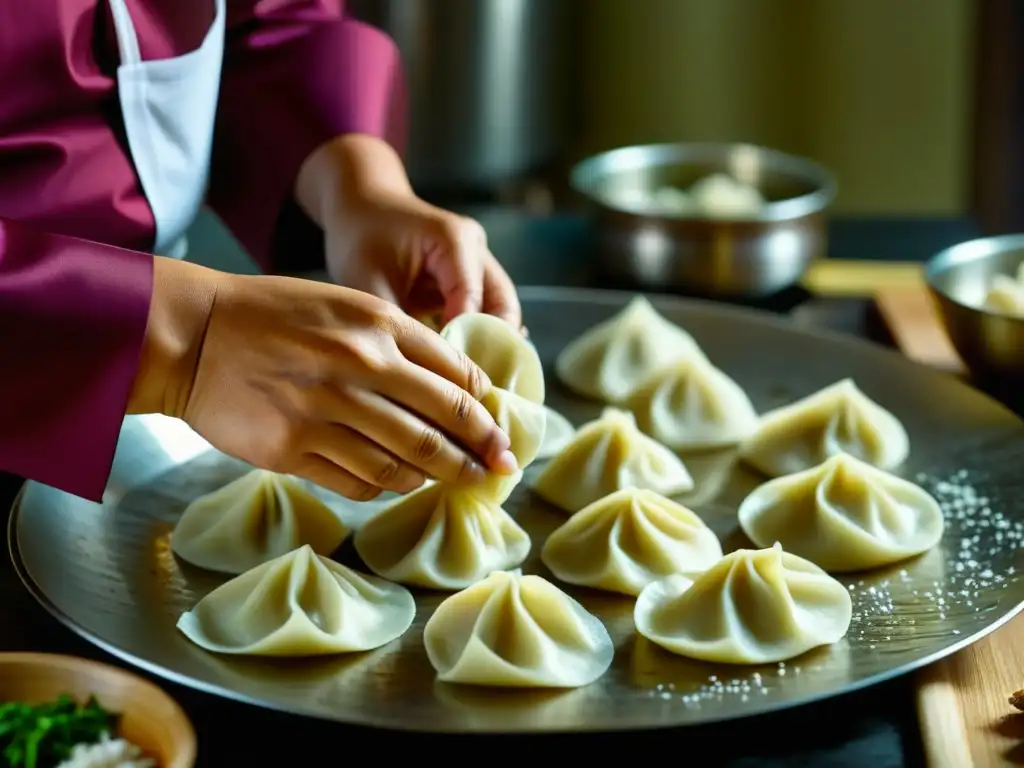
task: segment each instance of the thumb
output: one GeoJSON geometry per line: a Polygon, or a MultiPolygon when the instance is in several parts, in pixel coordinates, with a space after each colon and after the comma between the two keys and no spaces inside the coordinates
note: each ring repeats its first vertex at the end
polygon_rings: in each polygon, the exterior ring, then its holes
{"type": "Polygon", "coordinates": [[[484,255],[486,251],[486,235],[483,229],[477,222],[452,215],[439,220],[435,229],[424,241],[424,269],[433,278],[444,301],[444,313],[446,322],[463,313],[473,313],[481,311],[484,291],[484,255]]]}

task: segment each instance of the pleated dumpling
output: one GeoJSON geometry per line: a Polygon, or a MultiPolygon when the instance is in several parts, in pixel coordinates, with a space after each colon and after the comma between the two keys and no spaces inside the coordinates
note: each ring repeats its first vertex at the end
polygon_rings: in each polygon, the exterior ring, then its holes
{"type": "Polygon", "coordinates": [[[549,536],[542,551],[542,561],[560,581],[572,584],[636,596],[651,582],[677,572],[697,573],[706,569],[723,557],[722,548],[713,531],[692,511],[652,491],[627,488],[600,499],[572,516],[549,536]]]}
{"type": "Polygon", "coordinates": [[[495,387],[509,391],[534,403],[543,404],[545,395],[545,384],[542,365],[536,349],[524,336],[503,320],[491,315],[480,313],[468,313],[456,317],[442,329],[441,336],[479,366],[487,375],[495,387]]]}
{"type": "Polygon", "coordinates": [[[581,427],[568,445],[549,462],[534,482],[533,488],[543,499],[571,514],[614,492],[631,487],[651,490],[668,497],[692,490],[694,483],[682,460],[667,448],[641,432],[637,427],[634,417],[628,412],[610,407],[604,410],[600,418],[581,427]]]}
{"type": "Polygon", "coordinates": [[[858,571],[891,564],[927,551],[940,541],[944,530],[944,521],[940,505],[925,490],[914,484],[850,456],[841,453],[817,467],[769,481],[753,491],[739,507],[739,520],[744,533],[757,545],[763,547],[778,542],[789,552],[809,560],[830,572],[858,571]]]}
{"type": "Polygon", "coordinates": [[[486,579],[444,600],[425,625],[423,638],[427,654],[441,681],[473,685],[529,688],[575,688],[589,684],[605,673],[613,661],[614,645],[602,622],[565,593],[543,578],[514,572],[493,572],[486,579]]]}
{"type": "Polygon", "coordinates": [[[442,590],[459,590],[477,582],[493,571],[514,568],[523,563],[532,547],[530,537],[498,504],[472,491],[438,483],[432,483],[402,497],[370,519],[354,536],[355,549],[371,571],[383,577],[404,584],[442,590]]]}
{"type": "Polygon", "coordinates": [[[907,431],[897,417],[867,397],[851,379],[844,379],[794,403],[771,411],[762,416],[758,429],[746,442],[742,449],[743,460],[768,476],[776,477],[809,469],[840,453],[847,453],[882,469],[891,470],[903,463],[909,455],[910,445],[907,431]]]}
{"type": "Polygon", "coordinates": [[[559,355],[556,361],[556,374],[565,385],[580,395],[611,403],[619,403],[629,396],[638,384],[666,364],[685,357],[702,354],[692,336],[660,315],[646,298],[638,295],[622,310],[609,319],[594,326],[570,343],[559,355]]]}
{"type": "Polygon", "coordinates": [[[180,618],[177,626],[193,643],[209,651],[224,654],[287,657],[309,657],[370,650],[382,646],[404,634],[412,624],[416,609],[412,595],[402,587],[372,576],[367,576],[317,554],[309,546],[305,546],[236,577],[213,591],[180,618]]]}
{"type": "Polygon", "coordinates": [[[256,469],[217,490],[195,500],[185,509],[170,537],[172,550],[186,562],[208,570],[236,575],[290,552],[303,545],[310,545],[317,554],[330,555],[342,542],[349,533],[337,515],[290,476],[256,469]]]}
{"type": "Polygon", "coordinates": [[[738,384],[704,357],[694,355],[670,363],[639,384],[626,402],[626,406],[635,416],[641,430],[673,450],[704,450],[738,444],[757,431],[758,415],[748,396],[738,384]]]}
{"type": "Polygon", "coordinates": [[[551,458],[564,448],[572,439],[576,431],[571,422],[558,412],[545,406],[545,428],[543,440],[535,458],[539,460],[551,458]]]}
{"type": "Polygon", "coordinates": [[[782,550],[778,543],[770,549],[735,551],[699,575],[676,574],[649,584],[639,596],[633,615],[638,633],[672,653],[702,661],[732,664],[764,664],[785,661],[820,646],[836,643],[846,635],[852,620],[852,601],[846,587],[811,562],[782,550]]]}

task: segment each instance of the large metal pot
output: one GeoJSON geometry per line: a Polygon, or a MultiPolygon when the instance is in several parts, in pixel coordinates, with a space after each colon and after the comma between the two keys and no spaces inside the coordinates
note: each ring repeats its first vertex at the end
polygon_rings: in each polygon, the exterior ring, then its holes
{"type": "Polygon", "coordinates": [[[567,128],[568,76],[572,53],[572,0],[350,0],[348,6],[355,16],[390,33],[402,52],[409,87],[411,131],[407,162],[413,184],[420,190],[494,190],[553,161],[561,151],[567,128]]]}

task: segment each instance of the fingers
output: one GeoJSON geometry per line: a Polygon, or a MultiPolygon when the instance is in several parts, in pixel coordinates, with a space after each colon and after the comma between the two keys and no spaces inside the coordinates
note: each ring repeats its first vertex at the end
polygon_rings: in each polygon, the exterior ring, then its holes
{"type": "MultiPolygon", "coordinates": [[[[509,450],[510,441],[481,403],[466,389],[411,361],[407,361],[377,387],[380,394],[424,417],[439,430],[476,456],[480,458],[486,467],[501,474],[510,474],[518,470],[518,463],[509,450]]],[[[444,445],[446,441],[433,431],[418,434],[415,442],[422,457],[434,452],[438,456],[455,456],[444,445]]],[[[474,368],[476,364],[466,363],[474,368]]]]}
{"type": "Polygon", "coordinates": [[[412,492],[426,481],[424,474],[384,449],[374,441],[345,425],[331,422],[323,422],[310,437],[308,444],[311,451],[370,486],[402,494],[412,492]]]}
{"type": "Polygon", "coordinates": [[[522,313],[516,289],[511,279],[493,254],[487,251],[484,261],[483,284],[483,298],[482,311],[496,316],[506,321],[515,328],[522,328],[522,313]]]}
{"type": "Polygon", "coordinates": [[[398,322],[393,329],[394,339],[399,350],[406,360],[435,373],[469,393],[472,398],[478,400],[490,391],[492,384],[485,372],[464,354],[457,350],[438,335],[419,322],[398,322]]]}
{"type": "Polygon", "coordinates": [[[428,244],[424,261],[425,268],[433,277],[444,299],[445,321],[449,321],[460,314],[480,312],[484,299],[484,260],[480,258],[481,251],[486,251],[486,235],[482,227],[475,221],[458,217],[447,217],[440,222],[435,242],[428,244]]]}
{"type": "Polygon", "coordinates": [[[424,475],[449,483],[472,484],[483,481],[488,475],[478,459],[443,435],[442,430],[396,403],[379,394],[359,390],[347,392],[343,418],[347,425],[424,475]]]}
{"type": "Polygon", "coordinates": [[[308,454],[303,457],[300,465],[293,473],[353,501],[362,502],[369,501],[377,497],[383,490],[366,482],[321,456],[314,454],[308,454]]]}

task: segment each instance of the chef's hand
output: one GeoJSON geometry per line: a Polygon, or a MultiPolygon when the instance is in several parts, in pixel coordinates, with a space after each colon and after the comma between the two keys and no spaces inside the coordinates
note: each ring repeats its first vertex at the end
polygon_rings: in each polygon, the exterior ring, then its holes
{"type": "Polygon", "coordinates": [[[406,493],[421,485],[426,476],[449,482],[475,482],[486,474],[481,464],[504,475],[517,471],[507,438],[478,400],[492,384],[473,362],[393,305],[369,295],[337,286],[283,277],[227,275],[190,264],[155,257],[154,291],[142,357],[128,412],[159,412],[181,418],[219,450],[265,469],[301,476],[351,499],[368,501],[384,490],[406,493]]]}
{"type": "Polygon", "coordinates": [[[518,329],[521,325],[521,310],[514,285],[489,248],[483,228],[475,221],[431,205],[414,195],[398,155],[383,140],[363,135],[346,135],[324,145],[312,154],[300,171],[295,193],[302,207],[324,228],[327,269],[335,283],[361,290],[395,303],[415,318],[440,313],[443,323],[464,312],[483,312],[501,317],[518,329]]]}

